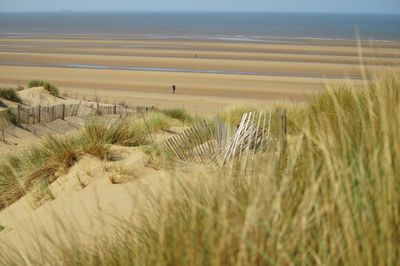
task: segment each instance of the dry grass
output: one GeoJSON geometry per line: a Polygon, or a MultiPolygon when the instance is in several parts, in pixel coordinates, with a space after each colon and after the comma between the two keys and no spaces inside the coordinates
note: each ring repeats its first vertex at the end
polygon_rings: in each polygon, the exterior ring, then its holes
{"type": "Polygon", "coordinates": [[[59,92],[58,88],[54,85],[48,82],[49,81],[39,80],[30,80],[28,84],[28,88],[37,87],[42,87],[46,90],[51,94],[54,96],[59,96],[59,92]]]}
{"type": "MultiPolygon", "coordinates": [[[[30,262],[66,265],[315,265],[399,265],[400,258],[400,73],[389,73],[362,89],[341,85],[319,95],[307,106],[288,105],[288,118],[293,124],[289,131],[290,139],[286,151],[277,148],[267,153],[260,153],[254,158],[255,172],[248,176],[239,171],[227,172],[178,174],[171,178],[171,196],[163,195],[150,196],[152,214],[145,212],[138,214],[139,226],[134,226],[127,221],[115,231],[117,238],[97,241],[93,249],[77,242],[56,247],[58,252],[40,256],[30,262]]],[[[10,262],[13,257],[9,254],[0,256],[0,262],[10,262]]],[[[235,114],[226,119],[236,124],[235,114]]],[[[27,258],[18,257],[22,263],[27,258]]]]}
{"type": "Polygon", "coordinates": [[[21,103],[21,99],[16,92],[16,90],[12,88],[0,88],[0,98],[7,99],[7,100],[19,103],[21,103]]]}
{"type": "Polygon", "coordinates": [[[169,118],[162,114],[156,113],[150,113],[145,116],[145,120],[139,117],[125,118],[112,123],[100,118],[95,118],[87,120],[84,126],[79,134],[73,137],[57,136],[49,136],[45,138],[41,144],[32,147],[21,154],[8,156],[0,164],[0,210],[17,200],[30,191],[38,184],[51,184],[60,174],[64,174],[85,154],[90,154],[101,159],[107,159],[109,155],[108,148],[109,144],[128,146],[140,146],[152,143],[150,134],[167,128],[169,124],[169,118]]]}
{"type": "Polygon", "coordinates": [[[232,126],[236,126],[239,124],[244,113],[255,111],[259,111],[261,109],[260,108],[250,105],[236,105],[225,109],[217,114],[217,118],[222,121],[223,121],[232,126]]]}
{"type": "MultiPolygon", "coordinates": [[[[168,128],[170,124],[170,118],[166,115],[162,113],[156,112],[151,112],[146,114],[145,114],[143,118],[144,126],[147,127],[152,132],[156,133],[162,130],[164,130],[168,128]]],[[[143,122],[139,120],[141,124],[143,122]]]]}
{"type": "Polygon", "coordinates": [[[174,108],[172,109],[167,109],[162,111],[164,114],[173,119],[176,119],[180,121],[185,124],[189,124],[193,122],[194,119],[185,109],[181,108],[174,108]]]}

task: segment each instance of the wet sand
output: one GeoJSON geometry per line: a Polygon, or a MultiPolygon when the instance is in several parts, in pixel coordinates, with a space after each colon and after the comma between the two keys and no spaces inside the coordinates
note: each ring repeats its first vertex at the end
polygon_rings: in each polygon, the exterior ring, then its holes
{"type": "Polygon", "coordinates": [[[48,38],[0,38],[0,85],[12,85],[23,84],[32,79],[46,79],[56,84],[65,95],[82,99],[98,97],[103,101],[112,102],[125,102],[130,104],[153,105],[161,107],[184,107],[195,112],[212,112],[228,105],[239,103],[263,104],[278,100],[303,101],[309,99],[312,94],[324,89],[327,85],[351,79],[358,84],[364,78],[361,64],[371,73],[397,66],[400,62],[400,43],[378,43],[362,42],[363,49],[359,49],[356,42],[349,41],[305,40],[298,42],[265,43],[207,40],[126,39],[120,38],[110,39],[76,36],[53,36],[48,38]],[[172,96],[171,91],[172,84],[177,85],[177,93],[172,96]]]}

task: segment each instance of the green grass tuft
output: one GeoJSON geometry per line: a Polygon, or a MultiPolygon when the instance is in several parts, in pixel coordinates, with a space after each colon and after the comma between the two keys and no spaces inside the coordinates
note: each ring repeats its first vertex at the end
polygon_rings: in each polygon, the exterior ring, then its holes
{"type": "Polygon", "coordinates": [[[174,108],[172,109],[162,110],[162,113],[173,119],[176,119],[182,122],[183,123],[189,123],[193,122],[193,118],[192,117],[185,109],[181,108],[174,108]]]}
{"type": "Polygon", "coordinates": [[[118,120],[110,124],[107,120],[96,118],[87,120],[80,133],[73,137],[59,136],[52,135],[48,136],[38,145],[30,148],[21,154],[8,156],[0,165],[0,209],[1,209],[21,198],[25,193],[30,191],[38,184],[49,184],[55,180],[57,173],[64,173],[79,160],[80,157],[85,154],[90,154],[101,159],[107,159],[109,154],[107,145],[111,144],[127,146],[138,146],[145,145],[150,143],[150,134],[168,127],[169,118],[163,114],[155,113],[145,114],[146,124],[144,119],[140,117],[126,118],[118,120]]]}
{"type": "Polygon", "coordinates": [[[0,88],[0,98],[3,98],[8,100],[11,101],[15,102],[20,103],[22,102],[20,98],[16,92],[16,90],[12,88],[0,88]]]}
{"type": "Polygon", "coordinates": [[[144,121],[149,128],[149,129],[152,133],[156,133],[162,130],[164,130],[168,128],[169,127],[170,119],[168,116],[162,113],[156,112],[151,112],[144,115],[144,121]]]}
{"type": "Polygon", "coordinates": [[[28,87],[30,88],[35,87],[42,87],[46,90],[51,94],[58,97],[59,96],[59,92],[58,88],[54,85],[48,82],[49,81],[39,80],[32,80],[28,83],[28,87]]]}
{"type": "Polygon", "coordinates": [[[110,125],[108,123],[106,120],[98,119],[92,119],[87,121],[82,132],[81,139],[84,143],[95,144],[99,143],[102,144],[115,144],[127,146],[138,146],[142,145],[147,144],[149,135],[143,123],[137,122],[139,119],[126,118],[117,121],[110,125]]]}
{"type": "Polygon", "coordinates": [[[239,124],[244,113],[260,110],[256,107],[251,105],[235,105],[217,113],[217,118],[221,121],[223,121],[232,126],[236,126],[239,124]]]}

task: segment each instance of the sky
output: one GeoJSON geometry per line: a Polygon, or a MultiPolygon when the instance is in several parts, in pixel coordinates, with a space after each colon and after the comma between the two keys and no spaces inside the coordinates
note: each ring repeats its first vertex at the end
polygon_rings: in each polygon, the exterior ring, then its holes
{"type": "Polygon", "coordinates": [[[139,0],[0,0],[0,12],[18,12],[41,11],[59,11],[63,9],[68,9],[74,11],[235,11],[268,11],[291,12],[335,12],[358,13],[393,13],[400,14],[400,0],[145,0],[147,1],[139,0]]]}

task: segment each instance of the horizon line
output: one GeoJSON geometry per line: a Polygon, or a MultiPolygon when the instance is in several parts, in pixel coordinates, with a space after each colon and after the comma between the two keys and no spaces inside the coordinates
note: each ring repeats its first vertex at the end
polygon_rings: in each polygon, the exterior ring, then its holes
{"type": "Polygon", "coordinates": [[[54,10],[40,10],[14,11],[12,10],[0,11],[0,14],[9,13],[272,13],[295,14],[352,14],[375,15],[400,15],[400,13],[384,12],[364,12],[342,11],[277,11],[266,10],[264,11],[255,10],[241,11],[219,10],[75,10],[64,8],[66,9],[54,10]]]}

